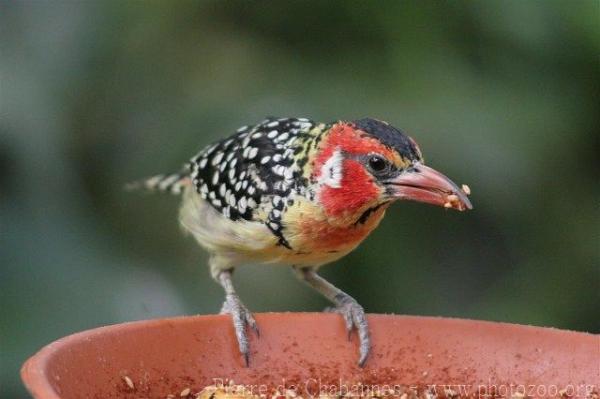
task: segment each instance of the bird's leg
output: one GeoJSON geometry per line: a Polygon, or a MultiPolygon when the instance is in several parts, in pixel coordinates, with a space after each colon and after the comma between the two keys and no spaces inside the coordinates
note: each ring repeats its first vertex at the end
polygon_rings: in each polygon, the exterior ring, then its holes
{"type": "Polygon", "coordinates": [[[313,268],[307,267],[293,267],[299,278],[306,282],[328,299],[335,304],[335,308],[330,310],[343,316],[349,336],[355,327],[359,335],[360,345],[359,351],[360,355],[358,363],[360,367],[364,366],[370,350],[370,338],[367,321],[363,307],[357,303],[357,301],[349,295],[339,289],[317,274],[313,268]]]}
{"type": "Polygon", "coordinates": [[[225,299],[220,314],[229,314],[232,316],[233,324],[238,343],[239,349],[244,357],[247,367],[249,364],[249,343],[245,328],[247,325],[254,330],[258,337],[259,333],[257,324],[253,316],[242,302],[235,291],[232,281],[232,273],[233,269],[222,270],[216,273],[216,279],[225,291],[225,299]]]}

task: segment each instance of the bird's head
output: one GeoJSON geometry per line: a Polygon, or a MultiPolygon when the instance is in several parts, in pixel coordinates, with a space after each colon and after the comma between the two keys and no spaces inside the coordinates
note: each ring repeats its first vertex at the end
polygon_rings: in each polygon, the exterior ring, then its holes
{"type": "Polygon", "coordinates": [[[347,215],[400,199],[418,201],[463,211],[473,208],[466,193],[448,178],[432,168],[425,166],[421,152],[416,142],[401,131],[385,122],[369,118],[348,122],[339,122],[331,125],[329,132],[323,139],[315,158],[312,176],[318,187],[317,194],[327,213],[333,216],[347,215]]]}

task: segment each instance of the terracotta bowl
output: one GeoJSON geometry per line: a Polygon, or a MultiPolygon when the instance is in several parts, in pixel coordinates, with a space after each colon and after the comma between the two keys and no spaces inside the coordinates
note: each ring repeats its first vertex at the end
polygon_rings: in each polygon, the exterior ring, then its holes
{"type": "MultiPolygon", "coordinates": [[[[31,394],[37,399],[104,398],[166,398],[170,393],[180,398],[180,393],[190,387],[191,395],[219,379],[231,379],[246,386],[294,386],[305,397],[324,389],[351,388],[357,383],[372,387],[387,384],[407,386],[418,392],[449,386],[454,392],[446,391],[447,397],[466,389],[460,396],[473,396],[477,393],[500,396],[568,396],[591,397],[598,392],[596,385],[600,379],[600,336],[554,329],[455,319],[382,315],[369,315],[373,349],[365,368],[357,367],[357,342],[354,334],[349,343],[341,317],[335,314],[269,313],[256,315],[261,331],[260,339],[251,335],[251,366],[246,368],[238,350],[230,320],[228,316],[200,316],[136,322],[95,329],[66,337],[47,346],[26,362],[21,371],[22,378],[31,394]],[[512,395],[508,389],[526,390],[512,395]]],[[[445,396],[436,390],[438,397],[445,396]]]]}

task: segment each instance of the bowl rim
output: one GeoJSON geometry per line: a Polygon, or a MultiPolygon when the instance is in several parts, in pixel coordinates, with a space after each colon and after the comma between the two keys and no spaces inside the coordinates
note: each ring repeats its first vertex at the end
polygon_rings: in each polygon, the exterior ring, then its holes
{"type": "MultiPolygon", "coordinates": [[[[88,340],[93,337],[117,330],[124,331],[134,331],[138,329],[144,329],[165,323],[194,323],[201,319],[205,321],[216,318],[227,318],[231,316],[216,314],[209,314],[205,315],[188,315],[154,319],[132,321],[102,326],[70,334],[51,342],[40,349],[25,361],[20,370],[21,379],[28,391],[36,398],[51,399],[62,399],[55,390],[47,373],[47,366],[54,356],[62,350],[77,342],[88,340]]],[[[490,328],[501,328],[515,330],[530,333],[537,331],[576,337],[596,337],[600,338],[600,334],[548,327],[462,318],[435,316],[422,316],[391,314],[374,314],[368,313],[369,318],[383,319],[389,323],[399,319],[408,320],[427,321],[437,323],[445,323],[462,324],[466,326],[486,326],[490,328]]],[[[253,315],[260,317],[292,317],[301,315],[307,317],[320,317],[332,314],[320,312],[258,312],[253,315]]]]}

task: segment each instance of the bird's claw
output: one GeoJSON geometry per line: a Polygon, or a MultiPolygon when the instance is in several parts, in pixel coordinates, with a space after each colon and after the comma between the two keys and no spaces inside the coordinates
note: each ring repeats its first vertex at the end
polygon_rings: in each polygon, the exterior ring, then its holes
{"type": "Polygon", "coordinates": [[[236,336],[238,343],[239,349],[245,360],[246,366],[249,366],[249,341],[246,332],[246,326],[249,326],[256,334],[260,338],[260,334],[258,326],[254,318],[251,313],[241,301],[237,295],[233,294],[227,294],[220,313],[231,315],[236,336]]]}
{"type": "Polygon", "coordinates": [[[366,361],[370,351],[370,338],[366,316],[363,307],[356,302],[353,298],[348,297],[344,297],[338,306],[324,309],[327,312],[340,313],[344,320],[349,340],[351,337],[352,331],[356,328],[359,338],[360,343],[359,350],[359,367],[363,367],[366,361]]]}

